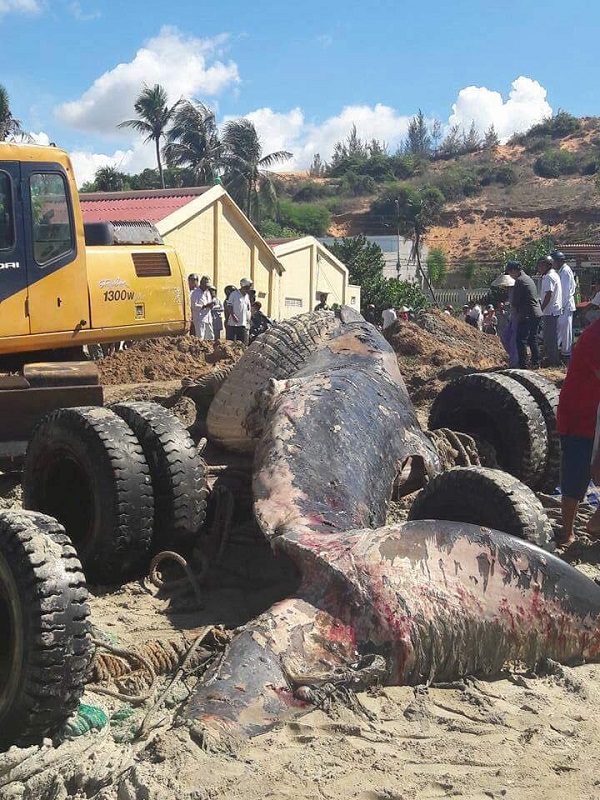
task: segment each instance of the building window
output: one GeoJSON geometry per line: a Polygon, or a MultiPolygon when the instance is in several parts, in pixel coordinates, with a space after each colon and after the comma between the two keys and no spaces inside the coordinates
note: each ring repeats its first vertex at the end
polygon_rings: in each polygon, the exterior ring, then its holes
{"type": "Polygon", "coordinates": [[[30,187],[33,229],[34,254],[37,265],[44,266],[73,250],[74,242],[69,209],[67,189],[63,175],[55,173],[35,173],[31,175],[30,187]]]}
{"type": "Polygon", "coordinates": [[[356,298],[357,297],[353,296],[351,298],[351,305],[355,305],[356,303],[356,298]]]}
{"type": "Polygon", "coordinates": [[[298,298],[292,298],[286,297],[285,300],[285,307],[302,307],[303,303],[302,299],[298,298]]]}
{"type": "Polygon", "coordinates": [[[12,200],[12,188],[10,176],[4,172],[0,172],[0,250],[12,250],[15,244],[13,211],[12,200]]]}

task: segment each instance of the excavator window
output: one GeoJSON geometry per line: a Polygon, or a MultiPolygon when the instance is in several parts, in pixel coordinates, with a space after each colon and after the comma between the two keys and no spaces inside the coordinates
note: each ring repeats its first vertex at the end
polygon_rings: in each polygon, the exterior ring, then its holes
{"type": "Polygon", "coordinates": [[[12,197],[12,185],[10,176],[5,171],[0,171],[0,250],[13,250],[15,243],[14,220],[12,197]]]}
{"type": "Polygon", "coordinates": [[[74,246],[74,241],[69,208],[67,187],[63,176],[58,173],[32,173],[30,180],[31,201],[33,221],[33,239],[35,260],[39,266],[45,266],[56,259],[72,250],[74,246]]]}

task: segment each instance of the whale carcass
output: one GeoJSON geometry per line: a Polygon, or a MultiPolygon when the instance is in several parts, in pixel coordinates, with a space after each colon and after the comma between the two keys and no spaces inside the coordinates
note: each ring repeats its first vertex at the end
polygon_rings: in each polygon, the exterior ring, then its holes
{"type": "Polygon", "coordinates": [[[299,712],[313,696],[314,687],[341,680],[357,688],[375,676],[382,684],[394,685],[453,680],[465,675],[496,676],[506,662],[516,660],[533,667],[543,656],[565,663],[599,658],[600,587],[561,560],[531,544],[501,533],[462,523],[416,521],[381,528],[395,477],[407,462],[418,463],[423,474],[434,474],[439,468],[433,448],[418,425],[390,346],[372,326],[357,318],[334,328],[289,379],[269,382],[258,394],[256,414],[262,415],[262,434],[255,451],[253,486],[255,514],[263,534],[271,540],[274,552],[285,553],[297,566],[302,578],[295,596],[278,603],[242,629],[209,679],[198,687],[183,715],[209,735],[254,735],[299,712]]]}

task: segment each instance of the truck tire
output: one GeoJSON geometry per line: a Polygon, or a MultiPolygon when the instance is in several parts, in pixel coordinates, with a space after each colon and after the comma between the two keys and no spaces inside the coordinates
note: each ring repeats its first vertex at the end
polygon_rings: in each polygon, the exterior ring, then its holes
{"type": "Polygon", "coordinates": [[[545,469],[536,488],[543,492],[552,493],[559,487],[561,455],[560,438],[556,429],[557,411],[560,392],[554,384],[542,375],[527,370],[512,369],[501,372],[519,383],[528,390],[540,409],[546,425],[548,440],[548,452],[545,469]]]}
{"type": "Polygon", "coordinates": [[[13,745],[28,746],[55,735],[74,711],[83,692],[92,649],[90,634],[88,596],[80,563],[63,527],[55,520],[40,513],[19,511],[0,512],[0,751],[13,745]]]}
{"type": "Polygon", "coordinates": [[[544,509],[532,490],[513,476],[499,470],[477,467],[458,467],[435,476],[417,496],[409,512],[408,520],[431,519],[471,523],[498,530],[531,542],[549,550],[553,537],[552,528],[544,509]]]}
{"type": "Polygon", "coordinates": [[[548,448],[546,424],[539,408],[528,391],[514,380],[506,376],[493,373],[471,373],[456,379],[445,386],[435,399],[430,412],[429,429],[445,428],[466,433],[488,442],[494,447],[499,467],[518,478],[532,488],[537,487],[545,471],[548,448]]]}
{"type": "Polygon", "coordinates": [[[150,473],[141,445],[127,424],[110,409],[96,407],[56,409],[42,419],[34,430],[26,453],[23,476],[24,507],[52,515],[64,526],[77,551],[89,583],[113,584],[140,577],[148,566],[152,539],[153,497],[150,473]]]}
{"type": "Polygon", "coordinates": [[[111,409],[126,422],[141,444],[150,472],[154,497],[154,520],[152,545],[155,552],[167,549],[191,549],[197,541],[198,533],[205,519],[208,489],[205,464],[188,432],[174,415],[160,405],[150,402],[131,402],[112,405],[111,409]]]}

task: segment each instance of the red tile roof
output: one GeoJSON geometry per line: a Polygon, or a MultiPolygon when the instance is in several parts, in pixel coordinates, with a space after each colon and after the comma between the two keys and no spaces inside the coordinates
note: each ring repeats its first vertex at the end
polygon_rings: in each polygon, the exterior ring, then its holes
{"type": "Polygon", "coordinates": [[[84,222],[147,221],[153,223],[157,223],[210,189],[212,187],[193,187],[181,189],[153,190],[122,192],[109,192],[81,193],[80,198],[84,222]]]}

